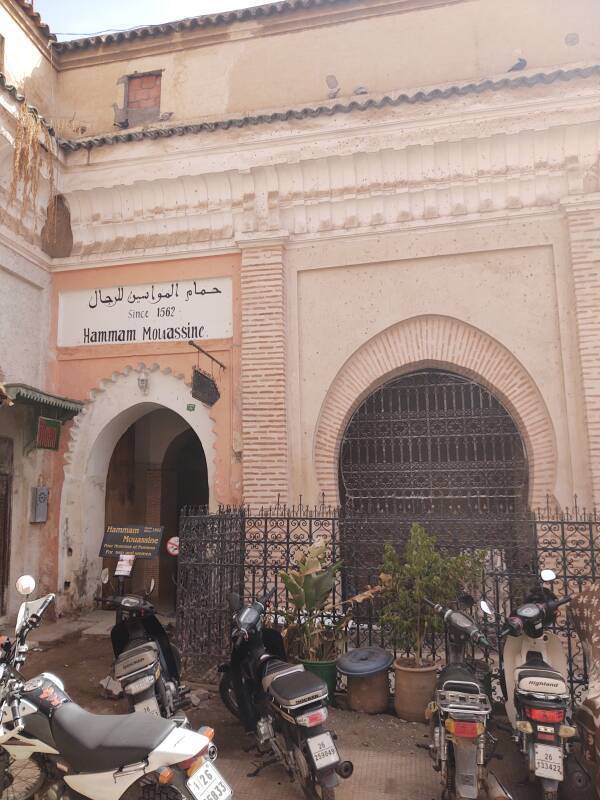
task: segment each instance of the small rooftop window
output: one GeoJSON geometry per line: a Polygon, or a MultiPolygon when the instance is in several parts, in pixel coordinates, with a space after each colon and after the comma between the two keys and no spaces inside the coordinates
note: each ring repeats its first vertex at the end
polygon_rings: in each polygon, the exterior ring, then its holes
{"type": "Polygon", "coordinates": [[[129,75],[125,80],[125,98],[124,109],[120,110],[122,116],[128,127],[134,127],[158,120],[160,116],[161,82],[161,71],[129,75]]]}

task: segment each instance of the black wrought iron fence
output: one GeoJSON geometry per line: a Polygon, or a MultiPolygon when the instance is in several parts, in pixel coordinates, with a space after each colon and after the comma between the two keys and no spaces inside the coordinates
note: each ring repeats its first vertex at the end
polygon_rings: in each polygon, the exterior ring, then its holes
{"type": "MultiPolygon", "coordinates": [[[[337,508],[276,505],[271,508],[223,508],[215,513],[187,508],[181,516],[177,626],[188,674],[205,678],[228,653],[231,616],[229,598],[232,591],[251,599],[274,587],[273,622],[282,623],[291,603],[280,577],[318,538],[326,541],[331,560],[343,560],[341,579],[334,592],[331,615],[339,614],[340,602],[376,583],[381,568],[384,544],[391,541],[401,552],[412,523],[419,523],[436,537],[439,547],[451,553],[476,548],[486,551],[485,566],[476,594],[486,595],[503,615],[520,603],[541,568],[552,568],[558,576],[553,588],[558,595],[579,592],[600,573],[600,518],[577,508],[561,511],[549,508],[528,513],[465,513],[459,507],[444,516],[419,508],[411,515],[364,514],[337,508]]],[[[404,653],[403,643],[395,641],[390,631],[381,624],[377,600],[353,606],[353,618],[348,627],[348,647],[375,643],[404,653]]],[[[559,619],[555,630],[563,637],[569,658],[569,679],[572,695],[577,697],[587,683],[587,674],[581,647],[565,613],[559,619]]],[[[432,656],[437,656],[444,643],[433,639],[428,643],[432,656]]]]}

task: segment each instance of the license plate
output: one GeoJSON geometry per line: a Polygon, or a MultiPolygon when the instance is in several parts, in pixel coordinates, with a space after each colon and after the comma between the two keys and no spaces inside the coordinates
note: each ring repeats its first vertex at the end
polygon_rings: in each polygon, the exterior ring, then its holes
{"type": "Polygon", "coordinates": [[[232,797],[232,790],[215,767],[209,762],[205,762],[192,776],[187,783],[187,787],[189,791],[196,800],[226,800],[232,797]]]}
{"type": "Polygon", "coordinates": [[[562,748],[538,744],[535,744],[535,773],[538,777],[554,779],[554,780],[563,781],[563,755],[562,748]]]}
{"type": "Polygon", "coordinates": [[[157,701],[155,697],[151,697],[147,699],[140,702],[136,703],[134,707],[136,712],[138,712],[155,715],[155,716],[160,717],[160,709],[157,701]]]}
{"type": "Polygon", "coordinates": [[[327,732],[308,739],[307,743],[313,759],[316,769],[322,769],[339,762],[339,756],[331,734],[327,732]]]}

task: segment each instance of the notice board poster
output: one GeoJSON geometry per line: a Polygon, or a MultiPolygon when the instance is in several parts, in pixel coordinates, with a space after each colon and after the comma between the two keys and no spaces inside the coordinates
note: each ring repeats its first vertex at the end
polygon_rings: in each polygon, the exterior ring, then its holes
{"type": "Polygon", "coordinates": [[[120,526],[110,525],[106,528],[99,556],[104,557],[117,557],[123,555],[149,559],[157,557],[158,555],[164,528],[141,525],[134,525],[120,526]]]}

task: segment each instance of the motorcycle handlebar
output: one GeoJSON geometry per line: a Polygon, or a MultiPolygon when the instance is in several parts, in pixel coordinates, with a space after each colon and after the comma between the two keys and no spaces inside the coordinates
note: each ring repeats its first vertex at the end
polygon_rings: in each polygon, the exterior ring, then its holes
{"type": "Polygon", "coordinates": [[[571,594],[567,596],[558,600],[548,602],[547,605],[550,610],[555,610],[561,606],[567,604],[571,601],[572,597],[571,594]]]}
{"type": "Polygon", "coordinates": [[[264,595],[262,599],[257,602],[262,606],[264,610],[275,595],[276,590],[274,586],[266,595],[264,595]]]}
{"type": "Polygon", "coordinates": [[[44,614],[48,608],[55,600],[55,594],[52,593],[48,595],[43,603],[37,611],[32,613],[27,620],[27,623],[23,631],[25,637],[30,630],[39,626],[42,620],[44,614]]]}

